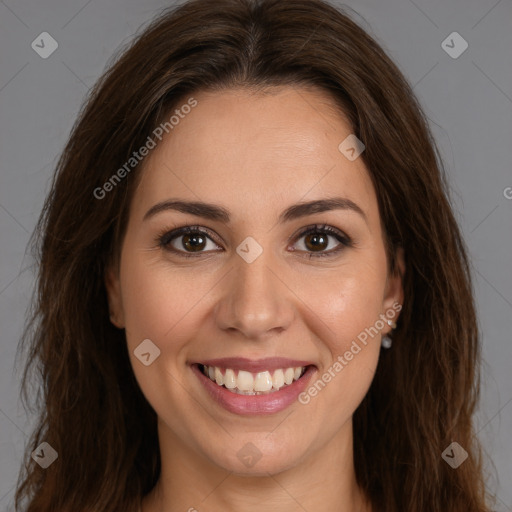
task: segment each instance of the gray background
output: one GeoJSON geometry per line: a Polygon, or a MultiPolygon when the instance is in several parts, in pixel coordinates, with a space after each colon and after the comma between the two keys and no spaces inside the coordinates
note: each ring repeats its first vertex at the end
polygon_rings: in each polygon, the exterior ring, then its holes
{"type": "MultiPolygon", "coordinates": [[[[364,18],[352,16],[384,46],[406,75],[424,107],[441,150],[449,176],[456,213],[469,248],[473,268],[480,325],[483,333],[484,383],[481,406],[475,420],[479,436],[488,455],[489,487],[498,497],[497,511],[512,511],[512,381],[509,374],[512,360],[511,325],[512,309],[511,234],[512,204],[512,177],[512,0],[359,0],[346,3],[364,18]],[[455,30],[470,44],[467,50],[455,60],[440,45],[455,30]]],[[[85,94],[101,74],[114,51],[131,40],[138,28],[171,2],[132,0],[0,0],[0,290],[0,510],[12,510],[14,489],[22,453],[34,418],[27,418],[18,400],[20,374],[14,371],[14,357],[34,279],[32,262],[25,249],[42,205],[57,158],[64,145],[85,94]],[[58,49],[45,60],[30,47],[37,36],[46,30],[58,41],[58,49]]]]}

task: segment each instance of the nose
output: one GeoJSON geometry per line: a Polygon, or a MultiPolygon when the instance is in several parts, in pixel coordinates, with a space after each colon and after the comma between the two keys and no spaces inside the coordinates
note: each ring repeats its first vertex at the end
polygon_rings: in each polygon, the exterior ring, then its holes
{"type": "Polygon", "coordinates": [[[235,268],[226,276],[223,293],[215,308],[216,322],[219,328],[227,332],[240,333],[246,338],[253,340],[263,339],[267,336],[280,333],[290,326],[294,317],[293,294],[289,287],[282,279],[276,265],[272,263],[269,253],[265,250],[253,263],[248,263],[235,254],[235,268]]]}

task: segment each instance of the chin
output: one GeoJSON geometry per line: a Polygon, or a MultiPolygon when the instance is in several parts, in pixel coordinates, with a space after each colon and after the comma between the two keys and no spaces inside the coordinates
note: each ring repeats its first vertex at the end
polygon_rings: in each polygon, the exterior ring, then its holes
{"type": "Polygon", "coordinates": [[[267,476],[281,473],[296,466],[306,456],[306,448],[290,443],[286,443],[284,438],[276,439],[272,441],[268,440],[269,432],[253,433],[235,437],[227,446],[217,445],[218,449],[213,453],[206,454],[213,464],[241,476],[267,476]]]}

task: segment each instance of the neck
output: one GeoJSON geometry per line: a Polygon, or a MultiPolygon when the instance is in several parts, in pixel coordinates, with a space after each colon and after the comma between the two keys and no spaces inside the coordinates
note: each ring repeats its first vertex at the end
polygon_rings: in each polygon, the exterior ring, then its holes
{"type": "Polygon", "coordinates": [[[212,510],[259,512],[266,509],[287,512],[302,510],[314,510],[318,512],[371,512],[370,504],[357,485],[354,469],[352,443],[352,423],[347,421],[346,431],[341,431],[324,446],[314,451],[313,455],[306,456],[296,465],[278,472],[246,476],[239,475],[218,466],[180,442],[165,425],[159,424],[159,435],[161,455],[161,476],[155,487],[143,501],[143,512],[174,512],[212,510]]]}

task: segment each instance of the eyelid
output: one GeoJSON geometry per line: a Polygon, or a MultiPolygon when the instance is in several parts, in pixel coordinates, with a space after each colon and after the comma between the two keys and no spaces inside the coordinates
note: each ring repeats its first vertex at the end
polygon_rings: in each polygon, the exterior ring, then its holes
{"type": "Polygon", "coordinates": [[[313,233],[324,233],[332,237],[336,238],[339,243],[337,247],[328,251],[296,251],[302,253],[303,253],[309,258],[336,256],[342,249],[355,246],[352,238],[339,229],[327,224],[319,224],[317,223],[301,228],[298,233],[293,234],[287,241],[294,240],[294,239],[298,240],[307,235],[313,233]]]}
{"type": "Polygon", "coordinates": [[[209,236],[215,243],[219,242],[215,241],[216,235],[213,231],[206,227],[198,225],[186,225],[181,227],[171,228],[167,228],[162,231],[157,237],[158,240],[162,240],[168,236],[170,241],[172,239],[187,233],[196,233],[198,232],[209,236]]]}
{"type": "Polygon", "coordinates": [[[186,257],[195,257],[211,253],[213,251],[200,251],[196,253],[178,250],[171,246],[170,242],[177,238],[189,233],[199,233],[204,235],[207,237],[218,246],[220,245],[216,235],[213,231],[205,227],[197,225],[187,225],[185,226],[164,230],[157,235],[156,240],[157,245],[167,251],[186,257]]]}
{"type": "Polygon", "coordinates": [[[331,235],[336,237],[336,235],[341,238],[347,242],[350,242],[351,240],[349,236],[339,229],[324,223],[322,224],[316,223],[317,224],[312,224],[303,227],[293,234],[288,238],[288,242],[303,236],[312,232],[325,232],[331,235]]]}

